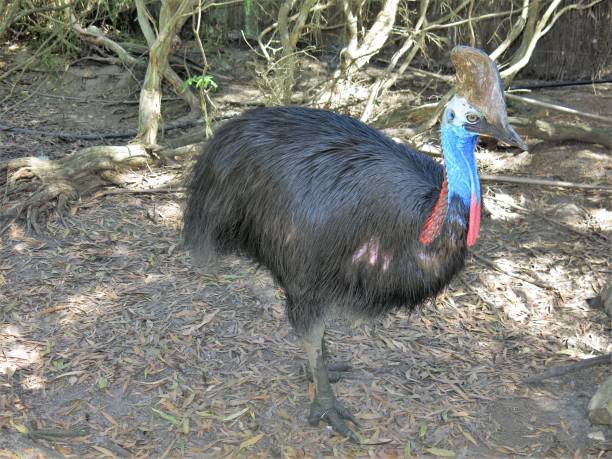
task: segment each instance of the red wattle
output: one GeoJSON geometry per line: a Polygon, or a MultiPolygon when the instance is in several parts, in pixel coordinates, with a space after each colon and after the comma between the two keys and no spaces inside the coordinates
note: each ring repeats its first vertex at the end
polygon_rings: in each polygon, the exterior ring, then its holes
{"type": "Polygon", "coordinates": [[[470,202],[469,217],[468,226],[467,241],[467,245],[470,247],[474,245],[478,237],[480,224],[481,209],[481,205],[479,199],[475,195],[471,195],[470,202]]]}
{"type": "Polygon", "coordinates": [[[448,188],[446,179],[444,179],[437,201],[431,213],[424,224],[419,236],[419,242],[424,245],[428,245],[432,242],[434,238],[438,236],[441,230],[447,210],[448,205],[447,190],[448,188]]]}

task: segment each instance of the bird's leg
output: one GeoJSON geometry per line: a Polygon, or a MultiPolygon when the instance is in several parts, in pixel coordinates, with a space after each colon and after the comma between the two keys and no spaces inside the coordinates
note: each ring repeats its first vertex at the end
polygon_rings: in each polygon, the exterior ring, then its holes
{"type": "MultiPolygon", "coordinates": [[[[333,384],[339,381],[343,378],[344,374],[352,369],[352,364],[348,361],[330,361],[330,357],[327,348],[324,335],[321,340],[321,349],[323,360],[328,371],[329,382],[333,384]]],[[[303,367],[304,372],[309,381],[314,382],[314,370],[310,361],[307,366],[303,367]]]]}
{"type": "Polygon", "coordinates": [[[336,431],[345,436],[358,443],[360,442],[358,436],[346,425],[345,420],[349,420],[358,426],[356,418],[340,403],[337,400],[331,386],[328,370],[324,360],[323,351],[323,341],[324,325],[318,324],[310,329],[303,337],[304,346],[308,356],[310,366],[313,376],[315,387],[315,397],[311,405],[308,420],[311,425],[317,425],[321,419],[329,423],[336,431]]]}

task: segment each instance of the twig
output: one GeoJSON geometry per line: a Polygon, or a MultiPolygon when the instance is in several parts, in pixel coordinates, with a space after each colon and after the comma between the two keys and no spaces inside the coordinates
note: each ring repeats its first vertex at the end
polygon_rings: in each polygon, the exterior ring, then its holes
{"type": "Polygon", "coordinates": [[[133,457],[134,455],[133,453],[112,442],[108,440],[103,440],[99,442],[100,446],[109,450],[113,453],[119,457],[133,457]]]}
{"type": "Polygon", "coordinates": [[[612,353],[610,353],[605,355],[584,359],[574,363],[554,367],[543,372],[543,373],[526,378],[523,382],[529,384],[539,382],[545,379],[556,377],[575,371],[603,364],[612,364],[612,353]]]}
{"type": "Polygon", "coordinates": [[[516,94],[509,93],[505,95],[508,99],[527,104],[551,109],[559,112],[571,114],[580,117],[594,120],[606,123],[612,125],[612,118],[587,112],[583,112],[578,110],[567,107],[540,101],[528,97],[520,96],[516,94]]]}
{"type": "Polygon", "coordinates": [[[147,194],[178,193],[182,193],[187,191],[186,187],[178,186],[180,187],[165,187],[150,189],[122,189],[106,190],[96,195],[96,197],[101,197],[110,195],[127,194],[147,194]]]}
{"type": "Polygon", "coordinates": [[[516,183],[532,185],[556,187],[581,189],[596,190],[612,192],[612,186],[601,184],[589,184],[561,181],[537,178],[512,176],[494,175],[483,174],[479,176],[482,181],[501,182],[516,183]]]}
{"type": "Polygon", "coordinates": [[[86,427],[82,428],[78,428],[73,430],[66,430],[44,429],[31,429],[28,433],[29,437],[35,438],[48,439],[46,440],[57,438],[71,438],[85,436],[89,434],[89,429],[86,427]]]}
{"type": "Polygon", "coordinates": [[[512,85],[511,90],[531,90],[547,88],[553,88],[570,86],[593,85],[599,84],[612,83],[612,78],[606,78],[602,79],[575,80],[561,81],[539,82],[534,84],[512,85]]]}
{"type": "MultiPolygon", "coordinates": [[[[78,134],[60,131],[49,131],[15,127],[6,125],[0,123],[0,131],[4,131],[25,134],[33,134],[52,137],[58,137],[67,140],[96,140],[114,138],[130,138],[135,136],[137,132],[136,130],[130,130],[122,132],[114,133],[88,134],[78,134]]],[[[168,124],[163,127],[164,131],[190,127],[202,124],[206,121],[202,119],[194,119],[168,124]]],[[[220,117],[220,119],[224,119],[224,117],[220,117]]]]}
{"type": "Polygon", "coordinates": [[[520,16],[510,29],[509,33],[499,46],[488,56],[495,61],[513,44],[522,33],[528,21],[529,5],[530,0],[523,0],[523,4],[520,16]]]}
{"type": "Polygon", "coordinates": [[[160,457],[160,459],[164,459],[169,456],[169,455],[174,447],[175,444],[177,440],[176,436],[170,443],[166,450],[164,451],[160,457]]]}

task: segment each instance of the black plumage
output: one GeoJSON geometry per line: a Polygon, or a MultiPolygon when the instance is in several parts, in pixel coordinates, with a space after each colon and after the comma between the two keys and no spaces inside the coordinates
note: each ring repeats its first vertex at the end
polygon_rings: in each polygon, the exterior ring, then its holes
{"type": "Polygon", "coordinates": [[[419,231],[436,203],[443,179],[443,167],[426,156],[409,149],[357,120],[323,110],[289,107],[255,109],[227,122],[213,137],[198,160],[189,183],[189,197],[184,218],[184,237],[195,256],[211,257],[218,253],[235,252],[245,254],[268,268],[286,293],[288,318],[298,333],[303,334],[331,309],[340,314],[375,316],[399,306],[413,306],[438,293],[462,266],[466,250],[465,238],[467,209],[457,199],[450,208],[457,217],[444,222],[443,235],[426,247],[418,242],[419,231]]]}

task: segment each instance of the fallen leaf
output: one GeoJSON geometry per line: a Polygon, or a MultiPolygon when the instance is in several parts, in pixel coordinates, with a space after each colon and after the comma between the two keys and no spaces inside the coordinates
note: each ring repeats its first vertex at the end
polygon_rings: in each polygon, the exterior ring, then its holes
{"type": "Polygon", "coordinates": [[[177,418],[160,410],[154,409],[156,408],[151,408],[154,412],[158,414],[161,418],[170,422],[174,425],[179,425],[179,422],[177,418]]]}
{"type": "Polygon", "coordinates": [[[240,450],[247,448],[257,443],[265,435],[262,433],[258,435],[250,438],[241,443],[239,449],[240,450]]]}
{"type": "Polygon", "coordinates": [[[12,426],[19,432],[23,434],[29,434],[29,428],[19,423],[14,422],[11,418],[9,421],[11,425],[12,426]]]}
{"type": "Polygon", "coordinates": [[[224,418],[223,419],[224,422],[230,421],[236,419],[241,416],[245,413],[251,408],[249,407],[247,407],[242,410],[238,412],[228,416],[224,418]]]}
{"type": "Polygon", "coordinates": [[[476,446],[478,446],[477,442],[476,441],[472,435],[468,432],[462,430],[462,433],[465,437],[467,439],[473,444],[476,446]]]}
{"type": "Polygon", "coordinates": [[[432,447],[433,448],[429,448],[425,449],[425,451],[431,454],[442,457],[455,457],[455,453],[453,451],[445,449],[432,447]]]}

